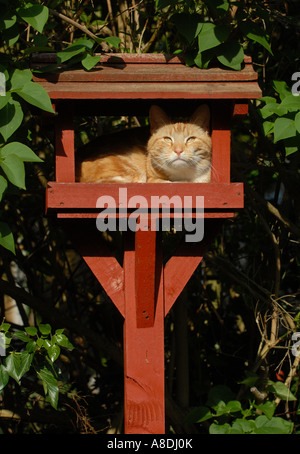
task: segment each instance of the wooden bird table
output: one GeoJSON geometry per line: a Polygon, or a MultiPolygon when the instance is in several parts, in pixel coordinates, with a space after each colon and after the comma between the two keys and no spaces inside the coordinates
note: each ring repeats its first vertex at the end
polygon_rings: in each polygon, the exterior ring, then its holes
{"type": "MultiPolygon", "coordinates": [[[[178,57],[168,57],[158,54],[109,54],[102,57],[100,64],[93,71],[71,70],[35,76],[35,81],[46,89],[55,106],[56,156],[56,181],[48,183],[46,194],[46,210],[69,225],[74,244],[110,298],[124,318],[124,382],[125,434],[165,434],[164,367],[164,319],[196,269],[224,219],[233,217],[236,210],[243,207],[243,183],[230,183],[230,155],[231,123],[234,116],[247,114],[249,100],[262,96],[250,58],[245,58],[244,67],[240,72],[218,69],[203,70],[186,66],[178,57]],[[92,184],[75,182],[74,116],[83,114],[112,115],[147,115],[151,104],[158,104],[170,114],[187,116],[202,102],[209,103],[211,111],[212,161],[212,183],[186,183],[92,184]],[[164,266],[162,252],[161,233],[146,223],[154,197],[167,196],[169,201],[175,196],[180,196],[182,200],[192,201],[191,216],[196,222],[196,196],[204,198],[204,238],[200,241],[185,241],[185,237],[175,253],[164,266]],[[123,221],[133,215],[131,210],[124,209],[124,204],[135,197],[143,197],[148,208],[143,216],[143,225],[133,233],[130,229],[123,232],[124,252],[122,267],[103,241],[95,222],[102,211],[97,199],[104,195],[116,201],[116,216],[123,221]]],[[[34,67],[42,66],[56,61],[56,55],[42,54],[34,57],[34,67]]],[[[182,218],[182,213],[170,210],[170,215],[177,219],[182,218]]],[[[158,218],[162,216],[162,210],[157,211],[158,218]]]]}

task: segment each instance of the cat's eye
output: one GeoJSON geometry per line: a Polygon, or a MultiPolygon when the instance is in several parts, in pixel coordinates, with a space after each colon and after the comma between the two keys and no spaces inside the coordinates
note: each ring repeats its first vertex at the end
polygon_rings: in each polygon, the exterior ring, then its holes
{"type": "Polygon", "coordinates": [[[195,136],[191,136],[186,139],[186,143],[190,143],[194,141],[196,138],[195,136]]]}
{"type": "Polygon", "coordinates": [[[173,139],[171,137],[167,136],[165,136],[164,139],[164,141],[168,143],[172,143],[173,141],[173,139]]]}

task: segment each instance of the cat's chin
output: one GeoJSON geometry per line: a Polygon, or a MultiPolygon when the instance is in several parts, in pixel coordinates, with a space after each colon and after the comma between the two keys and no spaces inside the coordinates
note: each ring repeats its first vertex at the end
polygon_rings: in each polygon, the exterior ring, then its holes
{"type": "Polygon", "coordinates": [[[184,167],[188,165],[188,163],[184,160],[180,158],[178,158],[172,161],[172,166],[176,167],[176,168],[180,167],[184,167]]]}

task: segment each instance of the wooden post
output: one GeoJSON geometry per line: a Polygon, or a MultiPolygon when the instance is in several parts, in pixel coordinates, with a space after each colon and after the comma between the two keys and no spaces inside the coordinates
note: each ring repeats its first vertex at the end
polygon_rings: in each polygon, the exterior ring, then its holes
{"type": "MultiPolygon", "coordinates": [[[[164,387],[164,302],[163,279],[161,249],[159,246],[155,256],[155,273],[147,274],[152,289],[155,276],[159,278],[158,290],[156,300],[152,300],[152,309],[155,304],[155,310],[152,326],[147,326],[146,322],[142,328],[138,326],[140,318],[136,311],[140,309],[140,304],[137,304],[136,283],[136,261],[140,253],[136,251],[142,246],[144,235],[140,236],[137,231],[135,242],[133,233],[127,233],[125,240],[124,261],[125,285],[125,310],[124,333],[124,352],[125,412],[125,434],[165,434],[164,387]]],[[[146,232],[151,235],[153,240],[152,232],[146,232]]]]}
{"type": "Polygon", "coordinates": [[[231,127],[232,117],[233,103],[223,100],[217,102],[214,106],[212,114],[212,135],[211,133],[213,150],[212,155],[212,182],[225,183],[230,183],[230,161],[231,139],[231,127]]]}
{"type": "Polygon", "coordinates": [[[136,310],[136,319],[137,327],[150,327],[154,325],[156,298],[157,298],[156,277],[157,268],[156,257],[156,231],[147,230],[147,231],[138,230],[135,234],[135,268],[134,272],[135,276],[135,288],[136,310]]]}
{"type": "Polygon", "coordinates": [[[56,174],[56,182],[75,182],[75,156],[74,133],[73,115],[69,105],[69,107],[59,111],[58,116],[55,120],[55,136],[56,158],[55,166],[56,174]]]}

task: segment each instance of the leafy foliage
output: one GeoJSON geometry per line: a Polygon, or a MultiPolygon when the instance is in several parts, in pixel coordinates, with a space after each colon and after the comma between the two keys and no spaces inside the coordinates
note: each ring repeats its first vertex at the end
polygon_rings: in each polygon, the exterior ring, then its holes
{"type": "MultiPolygon", "coordinates": [[[[32,81],[32,73],[30,69],[19,69],[15,60],[2,53],[0,63],[0,69],[5,77],[5,90],[0,99],[0,138],[0,166],[3,172],[1,176],[1,199],[8,188],[8,181],[19,188],[26,189],[24,162],[41,162],[40,158],[26,145],[14,140],[20,127],[21,127],[28,104],[49,112],[54,113],[50,100],[46,91],[32,81]]],[[[5,12],[0,25],[0,32],[8,50],[19,40],[19,24],[24,21],[41,33],[48,18],[48,7],[28,3],[21,7],[13,9],[15,5],[8,2],[2,2],[5,12]]],[[[0,245],[14,252],[14,244],[12,240],[12,233],[8,224],[3,220],[0,225],[0,245]]]]}
{"type": "Polygon", "coordinates": [[[286,156],[298,151],[300,135],[300,99],[292,94],[291,91],[285,82],[274,81],[275,90],[278,97],[266,97],[261,100],[266,104],[259,110],[263,120],[262,126],[266,136],[271,135],[274,143],[281,141],[283,141],[286,156]]]}
{"type": "Polygon", "coordinates": [[[0,364],[0,391],[2,391],[8,383],[11,376],[20,386],[23,376],[33,369],[38,379],[41,380],[45,394],[52,406],[56,409],[58,404],[60,374],[59,370],[54,364],[60,355],[61,347],[71,350],[74,349],[72,345],[63,333],[63,329],[58,329],[52,336],[50,324],[39,324],[37,328],[33,326],[25,327],[25,330],[10,331],[11,325],[8,323],[3,323],[0,327],[0,334],[4,337],[6,354],[4,362],[0,364]],[[21,341],[21,346],[18,350],[12,349],[14,339],[21,341]]]}
{"type": "MultiPolygon", "coordinates": [[[[225,386],[220,385],[211,389],[208,395],[207,406],[203,406],[193,409],[187,417],[185,422],[195,422],[199,423],[213,419],[214,421],[209,427],[209,434],[290,434],[293,430],[293,423],[282,418],[274,415],[276,408],[276,403],[269,400],[263,403],[258,403],[250,400],[248,408],[243,408],[240,401],[234,399],[234,394],[225,386]]],[[[281,382],[274,383],[270,382],[266,390],[271,390],[276,395],[283,399],[282,388],[284,388],[285,399],[289,393],[288,400],[296,400],[296,398],[290,394],[284,384],[281,382]]]]}

